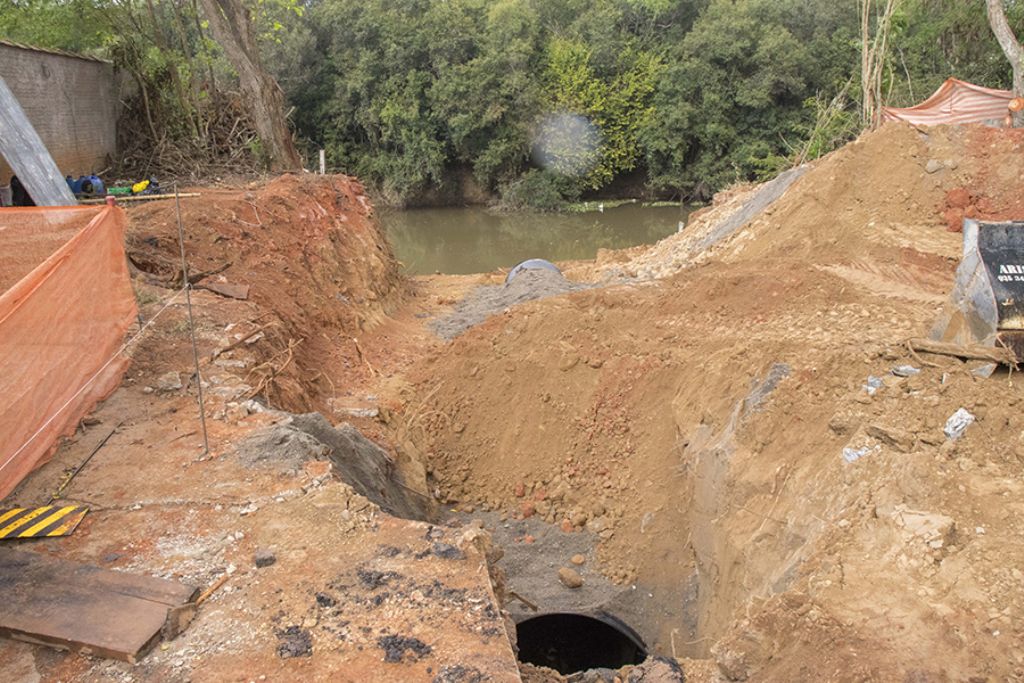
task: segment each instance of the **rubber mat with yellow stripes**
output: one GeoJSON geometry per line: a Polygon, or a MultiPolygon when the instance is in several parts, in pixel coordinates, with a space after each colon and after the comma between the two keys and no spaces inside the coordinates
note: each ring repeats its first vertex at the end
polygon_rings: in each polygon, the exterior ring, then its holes
{"type": "Polygon", "coordinates": [[[36,508],[17,508],[0,511],[0,540],[63,536],[73,532],[88,511],[88,508],[81,506],[59,506],[50,505],[36,508]]]}

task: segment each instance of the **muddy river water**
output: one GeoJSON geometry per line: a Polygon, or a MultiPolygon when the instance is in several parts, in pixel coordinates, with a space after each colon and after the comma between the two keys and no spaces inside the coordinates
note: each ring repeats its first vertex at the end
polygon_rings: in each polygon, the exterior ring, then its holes
{"type": "Polygon", "coordinates": [[[616,249],[655,242],[677,231],[680,221],[685,221],[691,209],[677,206],[657,207],[629,204],[600,211],[569,214],[517,213],[495,213],[479,207],[424,209],[381,212],[381,219],[397,256],[410,274],[429,274],[438,271],[448,274],[478,273],[511,266],[529,258],[542,258],[553,261],[594,258],[599,248],[616,249]]]}

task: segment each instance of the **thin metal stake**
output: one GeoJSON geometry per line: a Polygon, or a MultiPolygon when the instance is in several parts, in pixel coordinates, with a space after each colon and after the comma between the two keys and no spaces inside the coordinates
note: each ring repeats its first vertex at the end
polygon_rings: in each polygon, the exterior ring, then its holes
{"type": "Polygon", "coordinates": [[[191,284],[189,280],[184,238],[184,232],[181,212],[180,199],[176,182],[174,188],[178,231],[182,263],[183,283],[186,294],[189,327],[195,367],[195,371],[197,383],[198,405],[203,437],[204,456],[209,455],[209,447],[204,405],[203,393],[199,359],[195,334],[195,328],[191,298],[191,284]]]}

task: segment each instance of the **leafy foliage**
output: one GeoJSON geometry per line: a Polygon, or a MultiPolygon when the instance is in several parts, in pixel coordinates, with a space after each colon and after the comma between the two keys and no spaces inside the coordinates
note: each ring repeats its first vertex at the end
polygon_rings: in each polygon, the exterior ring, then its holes
{"type": "MultiPolygon", "coordinates": [[[[507,206],[553,208],[583,196],[613,191],[622,177],[643,181],[651,194],[702,199],[731,181],[765,179],[793,162],[825,154],[858,133],[860,30],[858,3],[824,0],[320,0],[251,0],[265,62],[281,85],[292,108],[291,121],[309,158],[324,147],[330,169],[358,174],[388,200],[400,204],[453,184],[450,179],[470,171],[480,186],[502,197],[507,206]],[[579,130],[551,127],[564,116],[581,123],[579,130]]],[[[8,0],[0,5],[0,37],[110,57],[130,76],[138,91],[130,106],[132,135],[142,130],[146,151],[161,139],[191,149],[246,150],[239,159],[258,163],[259,147],[244,132],[232,142],[217,130],[248,130],[247,125],[227,126],[235,77],[192,0],[8,0]]],[[[890,45],[883,67],[883,99],[898,106],[920,101],[951,75],[994,87],[1009,87],[1011,70],[991,34],[981,0],[903,0],[893,20],[890,45]]],[[[1024,34],[1024,2],[1006,3],[1011,25],[1024,34]]]]}
{"type": "Polygon", "coordinates": [[[93,54],[98,53],[111,34],[111,27],[104,14],[110,3],[104,0],[5,0],[0,6],[0,38],[46,48],[93,54]]]}
{"type": "Polygon", "coordinates": [[[852,39],[852,18],[831,12],[809,15],[800,11],[801,0],[739,0],[713,2],[666,61],[670,64],[659,81],[652,115],[643,133],[650,183],[658,188],[681,190],[683,194],[706,197],[712,190],[737,180],[764,179],[781,169],[813,120],[803,103],[820,91],[832,91],[857,58],[852,39]]]}
{"type": "Polygon", "coordinates": [[[638,131],[651,112],[649,103],[660,61],[649,53],[624,51],[618,55],[612,73],[598,74],[592,63],[592,51],[579,39],[554,38],[549,45],[544,78],[547,110],[575,113],[593,125],[599,133],[598,148],[592,151],[588,145],[579,143],[578,136],[569,136],[568,145],[576,149],[563,149],[560,154],[564,159],[575,155],[594,156],[594,159],[582,158],[568,162],[567,168],[590,168],[583,183],[590,189],[598,189],[607,184],[618,174],[632,170],[640,156],[638,131]]]}

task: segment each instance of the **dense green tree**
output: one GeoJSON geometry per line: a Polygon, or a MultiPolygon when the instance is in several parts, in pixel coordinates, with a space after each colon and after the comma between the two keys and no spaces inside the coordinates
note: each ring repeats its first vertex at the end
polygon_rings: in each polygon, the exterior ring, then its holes
{"type": "Polygon", "coordinates": [[[313,14],[325,36],[323,46],[329,55],[320,76],[333,84],[318,105],[312,124],[320,130],[332,164],[358,173],[380,188],[389,199],[400,201],[430,185],[442,184],[450,152],[445,123],[432,107],[431,93],[441,74],[464,65],[478,54],[478,23],[484,15],[484,3],[458,0],[447,4],[423,0],[370,0],[361,3],[323,2],[313,14]]]}
{"type": "Polygon", "coordinates": [[[111,3],[107,0],[4,0],[0,5],[0,38],[46,48],[67,50],[73,52],[94,54],[100,51],[112,33],[112,27],[106,15],[111,3]]]}
{"type": "Polygon", "coordinates": [[[431,90],[431,106],[444,124],[454,160],[471,166],[479,183],[491,187],[500,180],[515,176],[526,162],[529,145],[529,113],[537,111],[541,89],[534,76],[539,54],[540,32],[536,16],[522,0],[501,0],[487,8],[481,36],[473,57],[462,63],[446,65],[431,90]]]}
{"type": "MultiPolygon", "coordinates": [[[[887,93],[889,103],[898,106],[909,105],[927,97],[948,77],[952,76],[991,87],[1007,87],[1011,86],[1012,70],[992,36],[983,0],[967,2],[963,0],[905,0],[894,18],[892,39],[893,47],[889,55],[887,93]]],[[[1018,28],[1024,27],[1024,3],[1007,3],[1008,19],[1018,28]]]]}
{"type": "MultiPolygon", "coordinates": [[[[793,162],[824,154],[860,131],[860,3],[823,0],[313,0],[246,0],[252,9],[262,61],[284,89],[289,119],[308,158],[323,147],[330,169],[359,175],[386,200],[402,204],[437,190],[450,190],[470,176],[509,206],[558,207],[563,201],[615,190],[623,177],[661,196],[704,198],[730,182],[764,179],[793,162]]],[[[212,36],[197,0],[0,0],[0,37],[110,57],[137,85],[128,102],[130,163],[179,169],[204,152],[236,160],[238,144],[253,146],[242,158],[258,162],[260,148],[237,109],[237,76],[212,36]]],[[[984,0],[901,0],[892,19],[889,47],[881,57],[881,101],[899,106],[922,100],[950,75],[994,87],[1010,87],[1011,68],[989,28],[984,0]]],[[[1011,30],[1024,35],[1024,2],[1004,2],[1011,30]]],[[[868,0],[873,13],[885,0],[868,0]]]]}
{"type": "MultiPolygon", "coordinates": [[[[579,116],[595,128],[595,147],[591,149],[579,140],[569,135],[560,152],[569,173],[575,168],[585,171],[584,185],[590,189],[599,189],[613,180],[616,175],[633,170],[641,153],[637,134],[651,113],[650,100],[661,61],[649,53],[626,50],[618,54],[607,75],[602,77],[592,64],[593,54],[587,45],[579,40],[556,38],[549,43],[546,67],[543,74],[547,111],[579,116]]],[[[556,131],[549,131],[550,138],[556,131]]]]}
{"type": "Polygon", "coordinates": [[[765,178],[785,166],[793,147],[807,130],[811,115],[803,103],[820,90],[833,91],[856,57],[851,38],[852,19],[832,10],[818,14],[809,11],[815,3],[798,0],[714,0],[670,56],[654,97],[654,112],[647,122],[642,136],[650,181],[656,187],[702,197],[732,181],[765,178]]]}

